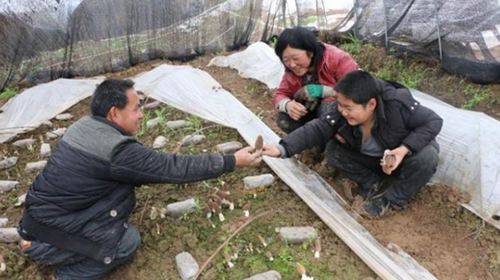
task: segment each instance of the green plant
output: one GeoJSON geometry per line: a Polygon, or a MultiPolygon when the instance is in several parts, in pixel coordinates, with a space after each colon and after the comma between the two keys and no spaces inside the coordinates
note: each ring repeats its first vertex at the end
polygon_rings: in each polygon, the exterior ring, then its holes
{"type": "Polygon", "coordinates": [[[307,242],[303,242],[301,245],[301,249],[304,251],[307,251],[310,246],[312,246],[313,243],[313,239],[310,237],[307,242]]]}
{"type": "Polygon", "coordinates": [[[284,247],[278,254],[276,257],[276,259],[284,263],[285,263],[289,264],[293,262],[293,258],[290,252],[288,247],[284,247]]]}
{"type": "Polygon", "coordinates": [[[253,96],[256,90],[255,86],[251,85],[247,86],[245,86],[245,92],[249,93],[248,94],[248,95],[253,96]]]}
{"type": "Polygon", "coordinates": [[[30,154],[34,154],[35,150],[35,146],[31,144],[30,143],[27,147],[30,153],[30,154]]]}
{"type": "Polygon", "coordinates": [[[388,49],[388,53],[391,55],[393,55],[397,53],[397,49],[393,47],[391,47],[388,49]]]}
{"type": "Polygon", "coordinates": [[[264,118],[264,115],[265,111],[260,111],[256,116],[261,120],[265,119],[264,118]]]}
{"type": "Polygon", "coordinates": [[[18,93],[15,90],[9,87],[6,87],[4,91],[1,93],[0,94],[0,100],[10,98],[16,95],[18,93]]]}
{"type": "Polygon", "coordinates": [[[420,82],[424,77],[425,71],[418,67],[409,67],[404,65],[401,59],[391,60],[387,62],[374,73],[375,76],[380,79],[397,81],[398,82],[409,88],[417,88],[420,82]]]}
{"type": "Polygon", "coordinates": [[[202,207],[200,202],[200,198],[198,197],[196,197],[195,200],[195,209],[196,213],[200,213],[202,211],[202,207]]]}
{"type": "Polygon", "coordinates": [[[164,123],[165,118],[168,112],[168,107],[166,106],[164,106],[160,108],[155,110],[155,113],[156,117],[160,118],[162,124],[163,123],[164,123]]]}
{"type": "Polygon", "coordinates": [[[217,180],[218,185],[222,186],[221,187],[225,185],[227,183],[225,181],[219,178],[217,180]]]}
{"type": "Polygon", "coordinates": [[[483,89],[478,86],[470,85],[468,85],[465,90],[465,95],[470,98],[467,102],[462,105],[461,108],[466,109],[470,109],[475,108],[478,104],[491,98],[491,93],[489,89],[483,89]]]}
{"type": "Polygon", "coordinates": [[[489,103],[492,105],[499,104],[500,104],[500,98],[491,98],[489,103]]]}
{"type": "Polygon", "coordinates": [[[137,139],[138,138],[142,137],[147,129],[147,122],[151,119],[151,115],[150,111],[145,111],[143,115],[141,126],[141,127],[140,131],[136,134],[137,139]]]}
{"type": "Polygon", "coordinates": [[[386,69],[382,69],[374,73],[377,78],[386,80],[390,80],[392,79],[390,73],[385,70],[386,69]]]}
{"type": "MultiPolygon", "coordinates": [[[[417,68],[407,68],[401,65],[400,70],[401,69],[399,77],[397,80],[398,81],[402,84],[409,88],[417,88],[421,80],[423,79],[424,75],[424,71],[421,70],[417,68]]],[[[399,60],[400,64],[401,64],[401,60],[399,60]]]]}
{"type": "Polygon", "coordinates": [[[187,118],[186,125],[186,130],[191,131],[192,131],[195,133],[200,132],[202,129],[203,123],[203,119],[200,118],[196,116],[191,116],[187,118]]]}
{"type": "Polygon", "coordinates": [[[361,48],[363,43],[362,39],[358,38],[353,34],[350,34],[346,37],[346,41],[348,42],[340,44],[340,48],[344,49],[344,50],[353,55],[353,54],[357,54],[361,52],[361,48]]]}
{"type": "Polygon", "coordinates": [[[211,186],[209,182],[207,181],[202,181],[200,184],[201,188],[205,190],[207,190],[211,188],[211,186]]]}
{"type": "Polygon", "coordinates": [[[138,139],[139,138],[143,136],[145,132],[144,129],[141,128],[141,130],[135,135],[138,139]]]}

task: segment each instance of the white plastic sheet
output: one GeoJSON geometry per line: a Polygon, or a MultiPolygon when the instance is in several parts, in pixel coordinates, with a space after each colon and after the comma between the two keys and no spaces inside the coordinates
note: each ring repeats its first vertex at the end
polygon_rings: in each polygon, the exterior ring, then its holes
{"type": "Polygon", "coordinates": [[[251,45],[243,51],[227,56],[219,56],[212,59],[208,65],[209,66],[229,67],[238,70],[240,76],[247,78],[253,78],[265,84],[271,89],[278,88],[285,71],[284,67],[280,60],[276,55],[273,48],[262,42],[258,42],[251,45]]]}
{"type": "Polygon", "coordinates": [[[440,115],[444,120],[443,128],[437,139],[441,149],[438,170],[432,179],[431,183],[442,183],[452,187],[458,188],[471,194],[472,200],[467,204],[463,206],[490,223],[500,229],[500,223],[498,219],[500,215],[500,144],[500,122],[482,113],[459,109],[421,92],[412,89],[413,95],[425,106],[432,109],[440,115]]]}
{"type": "Polygon", "coordinates": [[[31,88],[23,92],[11,100],[1,108],[0,119],[0,143],[7,141],[17,135],[34,129],[41,125],[44,121],[48,120],[63,112],[80,101],[92,95],[93,92],[102,79],[98,79],[76,80],[60,79],[46,84],[42,84],[31,88]]]}

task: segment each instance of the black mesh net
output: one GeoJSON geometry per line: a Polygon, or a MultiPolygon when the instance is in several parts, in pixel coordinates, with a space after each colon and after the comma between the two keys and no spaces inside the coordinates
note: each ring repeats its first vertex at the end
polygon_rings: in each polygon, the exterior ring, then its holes
{"type": "Polygon", "coordinates": [[[451,72],[468,76],[478,82],[489,83],[500,82],[500,0],[475,0],[471,1],[447,0],[358,0],[355,9],[357,17],[355,28],[357,35],[363,39],[380,42],[390,47],[399,48],[442,58],[444,68],[451,72]]]}
{"type": "Polygon", "coordinates": [[[359,37],[369,41],[377,41],[390,47],[396,47],[442,57],[444,67],[453,72],[469,76],[480,82],[500,82],[500,0],[449,1],[441,0],[340,0],[336,1],[314,0],[3,0],[0,5],[0,90],[9,84],[18,82],[35,83],[44,82],[62,77],[91,76],[107,72],[119,71],[144,61],[155,59],[179,59],[186,60],[202,54],[234,49],[251,42],[268,39],[285,28],[297,25],[308,26],[320,30],[332,30],[353,31],[359,37]]]}
{"type": "Polygon", "coordinates": [[[178,59],[185,59],[208,52],[234,48],[247,43],[255,27],[255,18],[260,18],[263,1],[185,0],[117,0],[43,1],[12,1],[4,3],[0,17],[0,56],[0,82],[4,85],[13,81],[42,82],[62,77],[89,76],[105,72],[118,71],[141,62],[159,58],[178,59]]]}

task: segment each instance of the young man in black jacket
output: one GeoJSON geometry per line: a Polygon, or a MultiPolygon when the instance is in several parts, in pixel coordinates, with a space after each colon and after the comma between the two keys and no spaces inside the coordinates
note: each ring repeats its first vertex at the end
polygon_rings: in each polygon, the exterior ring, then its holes
{"type": "Polygon", "coordinates": [[[132,136],[140,130],[140,123],[143,116],[137,94],[133,87],[134,83],[129,80],[106,80],[98,86],[93,95],[91,104],[92,116],[83,118],[70,126],[46,166],[33,183],[27,195],[25,208],[18,230],[23,239],[20,244],[23,252],[39,263],[54,266],[54,277],[60,280],[73,279],[96,279],[106,274],[114,268],[134,256],[140,244],[140,237],[138,229],[129,224],[128,220],[135,206],[135,188],[144,184],[167,183],[184,183],[214,178],[239,167],[255,165],[261,161],[261,152],[253,152],[249,147],[241,149],[233,155],[212,154],[191,156],[161,153],[143,146],[132,136]]]}
{"type": "MultiPolygon", "coordinates": [[[[326,147],[326,155],[329,163],[350,179],[357,183],[359,188],[352,190],[352,195],[361,195],[364,200],[361,206],[362,214],[373,217],[381,216],[391,209],[398,209],[405,206],[414,193],[427,183],[435,172],[439,161],[439,147],[435,139],[442,127],[443,120],[433,111],[420,105],[412,96],[408,89],[399,84],[380,80],[361,70],[349,72],[334,88],[337,96],[337,104],[332,111],[321,118],[312,121],[288,135],[276,146],[264,145],[264,155],[286,158],[316,146],[326,147]],[[386,177],[393,177],[389,184],[386,177]]],[[[295,98],[311,101],[313,98],[305,93],[295,98]]]]}

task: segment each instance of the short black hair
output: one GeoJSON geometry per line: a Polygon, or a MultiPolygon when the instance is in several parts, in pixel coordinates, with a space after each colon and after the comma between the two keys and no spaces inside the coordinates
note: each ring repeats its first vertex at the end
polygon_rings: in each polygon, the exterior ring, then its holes
{"type": "Polygon", "coordinates": [[[125,108],[128,102],[127,94],[126,91],[134,87],[134,82],[130,80],[107,79],[98,86],[93,94],[91,103],[91,107],[92,115],[95,116],[107,117],[109,110],[114,106],[120,109],[125,108]]]}
{"type": "Polygon", "coordinates": [[[357,104],[360,104],[364,106],[374,97],[378,102],[378,98],[381,94],[381,89],[376,80],[371,74],[365,71],[361,70],[355,70],[350,72],[345,76],[334,86],[334,90],[344,95],[348,98],[352,100],[357,104]]]}
{"type": "Polygon", "coordinates": [[[312,31],[303,27],[297,26],[290,29],[285,29],[281,34],[278,39],[277,43],[275,47],[275,52],[282,62],[284,64],[282,56],[284,51],[287,47],[304,50],[312,53],[313,54],[310,67],[315,67],[322,61],[323,55],[325,51],[325,47],[323,43],[319,42],[316,37],[312,31]]]}

